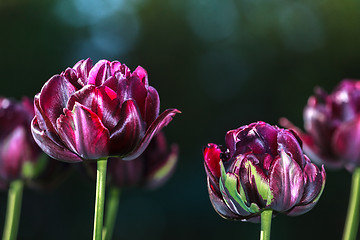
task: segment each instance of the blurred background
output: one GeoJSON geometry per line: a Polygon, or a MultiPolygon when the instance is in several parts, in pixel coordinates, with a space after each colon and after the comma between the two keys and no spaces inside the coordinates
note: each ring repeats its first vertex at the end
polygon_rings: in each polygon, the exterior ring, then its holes
{"type": "MultiPolygon", "coordinates": [[[[164,186],[154,191],[147,191],[139,189],[123,189],[114,235],[115,239],[258,239],[260,224],[225,221],[215,213],[208,198],[202,152],[202,147],[209,142],[223,144],[226,131],[260,120],[276,125],[280,117],[285,116],[298,126],[303,126],[302,111],[315,86],[321,86],[329,92],[343,78],[360,78],[360,2],[353,0],[305,0],[301,1],[285,0],[108,0],[0,0],[0,62],[1,80],[0,95],[19,99],[23,96],[33,97],[50,77],[74,65],[78,60],[90,57],[95,61],[102,59],[118,60],[134,70],[139,64],[148,71],[150,84],[158,90],[161,100],[161,110],[174,107],[182,111],[165,130],[168,140],[180,144],[180,156],[176,172],[164,186]]],[[[74,174],[56,189],[44,193],[26,188],[23,197],[23,206],[18,239],[91,239],[92,234],[95,188],[95,184],[80,174],[74,174]]],[[[272,239],[341,239],[347,208],[351,174],[344,170],[336,171],[327,170],[327,183],[323,194],[317,206],[307,214],[297,217],[278,216],[272,220],[272,239]]],[[[0,228],[4,222],[7,192],[0,192],[0,228]]]]}

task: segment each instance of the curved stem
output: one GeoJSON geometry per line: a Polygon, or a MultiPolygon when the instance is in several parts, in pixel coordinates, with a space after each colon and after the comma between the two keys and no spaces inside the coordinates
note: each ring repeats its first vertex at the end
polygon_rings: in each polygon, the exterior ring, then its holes
{"type": "Polygon", "coordinates": [[[101,240],[102,238],[103,217],[103,213],[105,197],[106,177],[107,162],[107,158],[103,159],[101,159],[97,160],[97,170],[96,189],[95,210],[94,219],[93,240],[101,240]]]}
{"type": "Polygon", "coordinates": [[[343,236],[343,240],[355,240],[358,231],[360,208],[360,167],[357,167],[353,173],[352,180],[351,192],[350,193],[349,203],[346,222],[345,225],[343,236]]]}
{"type": "Polygon", "coordinates": [[[264,210],[261,214],[261,227],[260,240],[270,240],[271,221],[272,219],[272,210],[270,209],[268,210],[264,210]]]}
{"type": "Polygon", "coordinates": [[[103,240],[111,240],[112,238],[114,226],[116,222],[116,218],[118,210],[120,194],[121,192],[119,188],[114,186],[109,189],[107,200],[106,203],[105,221],[103,231],[103,240]]]}
{"type": "Polygon", "coordinates": [[[16,180],[12,182],[11,181],[10,186],[8,192],[8,198],[6,216],[5,224],[3,232],[3,240],[16,240],[17,238],[18,227],[20,218],[21,208],[22,197],[23,189],[23,185],[24,185],[22,180],[16,180]]]}

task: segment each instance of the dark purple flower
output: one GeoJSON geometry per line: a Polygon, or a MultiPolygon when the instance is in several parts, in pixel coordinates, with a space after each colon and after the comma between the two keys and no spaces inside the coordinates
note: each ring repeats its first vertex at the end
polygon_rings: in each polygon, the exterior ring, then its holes
{"type": "MultiPolygon", "coordinates": [[[[147,149],[138,157],[130,161],[123,160],[120,158],[109,158],[107,173],[109,184],[122,188],[127,187],[142,187],[150,189],[154,189],[160,186],[167,181],[174,171],[177,163],[178,155],[178,147],[175,143],[171,145],[170,150],[168,147],[165,136],[162,132],[159,132],[151,141],[147,149]]],[[[89,166],[90,173],[94,178],[96,175],[96,164],[91,162],[86,165],[89,166]]]]}
{"type": "Polygon", "coordinates": [[[223,147],[215,144],[208,144],[203,151],[207,176],[209,196],[214,208],[222,217],[229,219],[259,222],[261,211],[272,208],[274,215],[281,213],[294,216],[306,213],[314,207],[320,197],[325,184],[325,172],[324,167],[320,170],[304,155],[301,146],[301,142],[293,131],[279,128],[263,122],[256,122],[227,132],[225,140],[227,145],[223,147]]]}
{"type": "Polygon", "coordinates": [[[42,152],[38,147],[34,141],[31,134],[30,127],[31,120],[34,115],[34,110],[32,102],[29,99],[25,98],[19,103],[13,100],[5,98],[0,98],[0,182],[2,182],[1,186],[6,186],[9,182],[23,177],[23,168],[25,164],[30,163],[31,166],[36,163],[42,152]]]}
{"type": "Polygon", "coordinates": [[[140,65],[132,74],[127,66],[117,61],[111,62],[103,59],[93,66],[91,59],[78,61],[73,68],[69,68],[59,75],[55,75],[46,82],[40,93],[35,96],[35,115],[31,128],[35,140],[45,153],[58,160],[72,162],[116,156],[128,160],[138,157],[145,149],[154,135],[171,121],[173,116],[180,111],[176,109],[168,109],[159,115],[160,101],[157,91],[149,85],[146,71],[140,65]]]}
{"type": "Polygon", "coordinates": [[[343,80],[330,95],[320,88],[315,88],[315,95],[310,97],[304,111],[304,124],[306,133],[295,127],[286,119],[281,119],[281,124],[287,127],[292,128],[298,133],[304,142],[304,151],[316,162],[325,164],[330,167],[337,168],[345,167],[351,172],[356,166],[360,166],[360,81],[350,80],[343,80]]]}

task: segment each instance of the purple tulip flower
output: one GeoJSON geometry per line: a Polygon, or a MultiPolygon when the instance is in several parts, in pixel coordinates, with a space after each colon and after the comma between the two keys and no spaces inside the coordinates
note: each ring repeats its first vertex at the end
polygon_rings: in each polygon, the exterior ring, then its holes
{"type": "Polygon", "coordinates": [[[1,182],[0,186],[7,187],[8,183],[17,179],[22,178],[24,164],[29,162],[35,164],[42,152],[40,148],[36,144],[31,134],[30,127],[31,120],[34,115],[34,109],[32,103],[29,99],[25,98],[19,103],[13,100],[5,98],[0,98],[0,182],[1,182]]]}
{"type": "MultiPolygon", "coordinates": [[[[109,158],[107,172],[108,180],[109,184],[120,188],[129,187],[142,187],[150,189],[154,189],[160,186],[168,180],[173,173],[177,164],[178,154],[178,144],[172,144],[169,150],[165,135],[160,131],[151,141],[147,149],[138,157],[130,161],[123,160],[120,158],[109,158]]],[[[96,164],[91,162],[85,166],[87,166],[91,176],[96,177],[96,164]]]]}
{"type": "Polygon", "coordinates": [[[157,90],[149,85],[146,71],[140,65],[132,74],[127,66],[117,61],[111,62],[103,59],[93,66],[91,59],[78,61],[73,68],[69,68],[59,75],[55,75],[46,82],[40,93],[36,95],[34,100],[35,108],[35,115],[31,127],[35,140],[44,152],[56,159],[71,162],[79,162],[85,160],[94,160],[111,156],[121,157],[122,159],[129,160],[136,158],[143,152],[153,137],[165,126],[170,122],[175,114],[180,112],[176,109],[168,109],[159,115],[160,102],[157,90]]]}
{"type": "Polygon", "coordinates": [[[324,168],[320,170],[304,155],[301,146],[301,141],[293,131],[279,128],[263,122],[256,122],[227,132],[225,140],[227,146],[219,146],[215,144],[208,144],[203,151],[207,176],[209,196],[215,210],[223,217],[227,219],[259,222],[261,212],[267,209],[273,210],[274,215],[281,213],[293,216],[299,215],[307,212],[315,206],[324,188],[326,175],[324,168]]]}
{"type": "Polygon", "coordinates": [[[299,135],[302,139],[304,143],[304,150],[314,161],[328,166],[334,168],[340,168],[344,167],[352,172],[354,168],[360,166],[360,81],[350,80],[343,80],[335,89],[331,94],[327,94],[324,90],[319,87],[315,89],[315,95],[309,98],[307,105],[304,109],[304,117],[305,133],[284,118],[280,120],[281,125],[289,128],[293,128],[299,135]]]}

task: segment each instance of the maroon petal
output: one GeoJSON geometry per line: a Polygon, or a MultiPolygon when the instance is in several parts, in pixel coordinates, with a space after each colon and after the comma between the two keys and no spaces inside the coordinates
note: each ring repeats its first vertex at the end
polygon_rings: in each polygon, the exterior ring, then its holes
{"type": "Polygon", "coordinates": [[[299,142],[293,133],[288,130],[282,129],[278,132],[277,137],[278,146],[277,150],[280,155],[282,151],[283,151],[298,163],[301,168],[303,169],[305,165],[305,162],[304,155],[299,142]]]}
{"type": "Polygon", "coordinates": [[[222,217],[226,219],[230,219],[234,220],[238,219],[242,219],[245,218],[241,216],[234,213],[228,208],[226,204],[222,198],[220,198],[218,194],[214,193],[209,181],[209,177],[208,179],[208,189],[209,197],[213,207],[218,214],[222,217]]]}
{"type": "Polygon", "coordinates": [[[107,60],[100,60],[94,65],[89,73],[88,82],[88,84],[92,84],[96,86],[99,86],[103,84],[107,78],[111,76],[110,62],[107,60]]]}
{"type": "Polygon", "coordinates": [[[274,161],[272,169],[270,173],[270,187],[273,193],[274,198],[271,205],[272,209],[279,212],[287,211],[296,205],[300,200],[303,195],[304,177],[301,169],[297,162],[290,158],[291,157],[284,152],[286,151],[282,151],[281,156],[274,161]]]}
{"type": "Polygon", "coordinates": [[[82,159],[97,159],[109,156],[109,132],[102,123],[96,114],[79,103],[75,103],[74,107],[72,111],[65,109],[65,115],[61,115],[57,121],[57,129],[60,137],[63,141],[70,149],[72,151],[78,154],[82,159]]]}
{"type": "Polygon", "coordinates": [[[63,109],[66,108],[67,103],[72,93],[76,91],[75,87],[64,77],[59,75],[56,75],[46,82],[41,91],[39,98],[39,107],[43,110],[39,113],[44,116],[44,120],[47,119],[51,124],[54,128],[56,125],[56,121],[59,116],[63,113],[63,109]]]}
{"type": "Polygon", "coordinates": [[[32,122],[31,127],[32,134],[35,140],[35,141],[44,152],[51,157],[58,160],[68,162],[81,162],[82,160],[81,158],[74,153],[69,150],[64,146],[58,144],[48,137],[43,130],[40,129],[38,122],[36,117],[35,117],[32,122]]]}
{"type": "Polygon", "coordinates": [[[84,86],[88,83],[88,79],[89,73],[92,67],[92,60],[89,58],[85,60],[81,60],[74,65],[73,69],[76,71],[78,79],[80,79],[81,85],[84,86]]]}
{"type": "Polygon", "coordinates": [[[360,114],[357,117],[350,121],[346,122],[339,126],[334,133],[333,138],[332,145],[334,150],[339,157],[340,155],[343,160],[347,160],[355,163],[360,164],[360,147],[359,149],[360,143],[360,114]]]}
{"type": "Polygon", "coordinates": [[[221,175],[220,168],[220,162],[221,160],[220,155],[222,151],[221,150],[218,145],[210,143],[203,149],[203,154],[206,166],[205,170],[206,169],[208,169],[215,178],[219,179],[221,175]]]}
{"type": "Polygon", "coordinates": [[[148,75],[145,69],[140,66],[138,66],[134,71],[132,74],[135,75],[135,73],[138,77],[147,88],[148,84],[148,75]]]}
{"type": "Polygon", "coordinates": [[[322,171],[320,171],[318,167],[312,163],[309,163],[305,166],[304,171],[304,191],[303,196],[299,204],[300,205],[305,205],[311,202],[321,194],[325,183],[325,179],[326,177],[324,168],[322,166],[322,171]]]}
{"type": "Polygon", "coordinates": [[[285,215],[292,216],[296,216],[301,215],[308,212],[309,211],[315,206],[317,202],[311,202],[311,203],[304,205],[296,206],[289,211],[285,213],[287,214],[285,215]]]}
{"type": "Polygon", "coordinates": [[[158,117],[160,108],[160,101],[158,93],[155,88],[154,88],[150,86],[148,88],[148,94],[145,101],[145,121],[148,127],[157,117],[158,117]]]}
{"type": "Polygon", "coordinates": [[[126,160],[130,160],[135,158],[139,156],[146,148],[150,142],[153,137],[154,136],[164,127],[168,125],[172,120],[172,119],[177,113],[181,113],[179,110],[175,109],[168,109],[158,116],[158,117],[151,125],[147,130],[144,136],[141,141],[137,146],[137,148],[125,157],[122,159],[126,160]]]}
{"type": "Polygon", "coordinates": [[[121,71],[121,68],[122,64],[118,61],[114,61],[110,63],[110,73],[112,77],[117,71],[121,71]]]}
{"type": "MultiPolygon", "coordinates": [[[[152,166],[155,166],[155,162],[148,168],[150,169],[147,175],[146,180],[146,188],[150,189],[154,189],[159,187],[165,183],[173,174],[176,168],[178,157],[178,155],[179,149],[177,144],[172,144],[170,153],[161,159],[156,160],[160,163],[156,165],[156,168],[152,168],[152,166]]],[[[128,162],[130,161],[125,161],[128,162]]]]}
{"type": "Polygon", "coordinates": [[[88,108],[97,115],[105,126],[107,128],[111,130],[117,125],[120,119],[120,104],[116,94],[113,90],[108,87],[104,86],[96,87],[93,85],[88,85],[83,88],[72,95],[68,102],[67,109],[73,109],[76,102],[77,102],[88,108]]]}
{"type": "Polygon", "coordinates": [[[133,100],[129,100],[124,102],[122,106],[120,115],[121,117],[120,121],[111,133],[110,140],[110,154],[113,156],[122,156],[127,154],[133,151],[139,143],[145,131],[143,128],[143,124],[141,118],[140,113],[136,105],[133,100]]]}
{"type": "Polygon", "coordinates": [[[26,138],[26,131],[21,125],[12,131],[2,142],[1,140],[0,153],[1,176],[10,181],[16,178],[18,178],[20,173],[23,162],[29,156],[25,156],[30,153],[27,145],[26,138]]]}
{"type": "Polygon", "coordinates": [[[239,173],[240,179],[240,183],[245,192],[246,198],[248,203],[254,203],[260,208],[266,207],[271,201],[271,192],[269,184],[269,178],[261,167],[257,165],[259,161],[254,155],[250,154],[241,160],[236,160],[241,161],[239,165],[240,165],[239,173]]]}
{"type": "Polygon", "coordinates": [[[231,130],[226,133],[225,140],[226,146],[229,150],[229,155],[232,156],[234,155],[236,147],[237,138],[237,134],[241,131],[243,127],[241,127],[241,128],[233,130],[231,130]]]}

